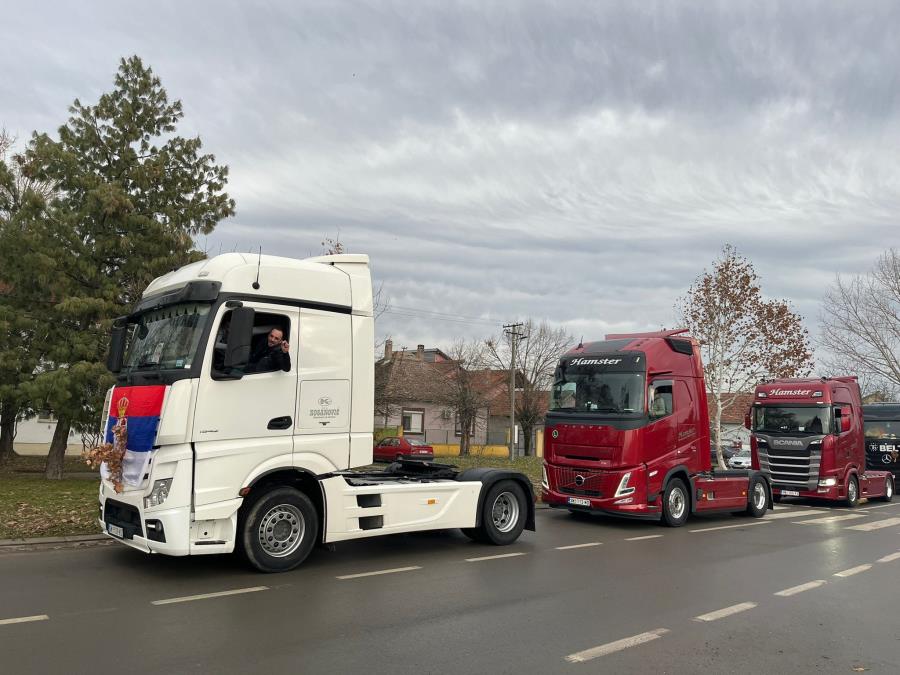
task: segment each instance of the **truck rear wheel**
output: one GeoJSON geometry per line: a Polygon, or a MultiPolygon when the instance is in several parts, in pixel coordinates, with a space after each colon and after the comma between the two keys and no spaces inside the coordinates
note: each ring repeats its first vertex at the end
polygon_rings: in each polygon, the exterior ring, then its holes
{"type": "Polygon", "coordinates": [[[758,476],[754,476],[750,481],[748,492],[748,503],[746,513],[752,517],[759,518],[764,516],[768,508],[768,492],[766,484],[764,480],[758,476]]]}
{"type": "Polygon", "coordinates": [[[847,488],[846,505],[851,508],[857,507],[859,500],[859,491],[857,478],[855,476],[851,476],[848,481],[847,488]]]}
{"type": "Polygon", "coordinates": [[[885,492],[883,496],[877,499],[886,502],[890,502],[893,500],[894,492],[894,480],[892,476],[887,476],[885,483],[885,492]]]}
{"type": "Polygon", "coordinates": [[[690,504],[690,500],[687,488],[683,480],[679,478],[673,478],[668,482],[664,491],[662,509],[663,520],[666,525],[670,527],[679,527],[685,524],[689,514],[690,504]]]}
{"type": "Polygon", "coordinates": [[[312,550],[318,534],[318,516],[310,499],[296,488],[280,487],[263,494],[250,504],[245,514],[239,521],[240,552],[253,567],[262,572],[280,572],[290,570],[301,564],[312,550]]]}
{"type": "Polygon", "coordinates": [[[519,484],[511,480],[503,480],[492,486],[486,496],[481,509],[481,525],[475,528],[464,528],[462,532],[475,541],[497,545],[507,545],[516,541],[524,528],[528,512],[528,507],[524,491],[519,484]]]}

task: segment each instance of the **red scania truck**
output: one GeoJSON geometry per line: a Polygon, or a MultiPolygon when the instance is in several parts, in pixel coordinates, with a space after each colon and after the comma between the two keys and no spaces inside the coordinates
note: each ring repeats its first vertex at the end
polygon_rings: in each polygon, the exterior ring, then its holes
{"type": "Polygon", "coordinates": [[[855,376],[829,378],[777,379],[756,386],[751,412],[747,421],[751,431],[752,466],[770,478],[775,501],[786,496],[813,498],[844,502],[853,508],[861,498],[878,498],[889,501],[893,498],[894,486],[893,475],[888,471],[867,470],[862,408],[860,390],[855,376]]]}
{"type": "Polygon", "coordinates": [[[546,419],[542,497],[551,507],[653,520],[675,527],[683,525],[691,513],[746,512],[756,517],[763,516],[772,503],[768,478],[760,471],[715,471],[711,470],[709,420],[703,367],[697,340],[684,334],[684,329],[650,333],[607,335],[605,341],[581,344],[562,357],[556,370],[546,419]]]}

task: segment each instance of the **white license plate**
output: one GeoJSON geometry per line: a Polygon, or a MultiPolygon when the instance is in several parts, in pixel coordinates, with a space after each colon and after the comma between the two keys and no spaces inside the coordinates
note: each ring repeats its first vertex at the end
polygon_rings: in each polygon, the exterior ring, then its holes
{"type": "Polygon", "coordinates": [[[572,497],[568,497],[568,504],[572,505],[585,506],[590,506],[591,504],[589,499],[580,498],[572,497]]]}
{"type": "Polygon", "coordinates": [[[108,532],[112,535],[119,538],[124,538],[124,532],[123,528],[112,524],[108,524],[107,527],[108,532]]]}
{"type": "Polygon", "coordinates": [[[799,491],[789,490],[785,490],[781,489],[780,494],[783,496],[799,496],[799,491]]]}

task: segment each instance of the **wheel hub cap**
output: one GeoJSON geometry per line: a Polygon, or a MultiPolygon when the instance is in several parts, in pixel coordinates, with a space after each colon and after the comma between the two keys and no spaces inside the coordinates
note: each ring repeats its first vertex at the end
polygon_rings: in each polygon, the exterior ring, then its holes
{"type": "Polygon", "coordinates": [[[514,528],[518,522],[519,512],[519,505],[515,495],[509,492],[503,492],[496,498],[492,508],[492,521],[497,530],[504,533],[508,532],[514,528]]]}
{"type": "Polygon", "coordinates": [[[676,519],[680,519],[684,512],[685,504],[684,494],[680,489],[676,488],[671,491],[669,497],[669,509],[672,516],[676,519]]]}
{"type": "Polygon", "coordinates": [[[262,517],[258,531],[258,540],[260,545],[267,554],[274,557],[284,557],[293,553],[304,539],[305,531],[305,521],[302,514],[297,507],[291,504],[281,504],[273,507],[262,517]]]}

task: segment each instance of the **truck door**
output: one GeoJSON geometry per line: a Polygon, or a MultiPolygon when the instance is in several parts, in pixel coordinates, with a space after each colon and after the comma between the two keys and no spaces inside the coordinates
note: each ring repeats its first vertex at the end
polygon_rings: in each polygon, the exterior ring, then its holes
{"type": "Polygon", "coordinates": [[[228,379],[229,375],[221,371],[230,310],[225,306],[221,306],[214,321],[197,391],[193,431],[195,454],[194,499],[197,506],[236,498],[243,481],[254,468],[269,459],[281,456],[287,458],[284,464],[289,465],[293,447],[293,428],[296,402],[299,320],[299,309],[274,304],[244,301],[243,306],[255,309],[255,316],[251,354],[258,355],[263,352],[270,333],[275,329],[280,330],[289,347],[291,368],[289,372],[265,368],[255,371],[252,364],[239,379],[228,379]]]}
{"type": "MultiPolygon", "coordinates": [[[[677,425],[677,437],[678,457],[680,462],[688,465],[693,472],[700,469],[698,462],[700,458],[698,440],[698,412],[689,387],[683,380],[676,380],[675,385],[675,414],[677,425]]],[[[708,452],[708,448],[704,448],[703,452],[708,452]]]]}

